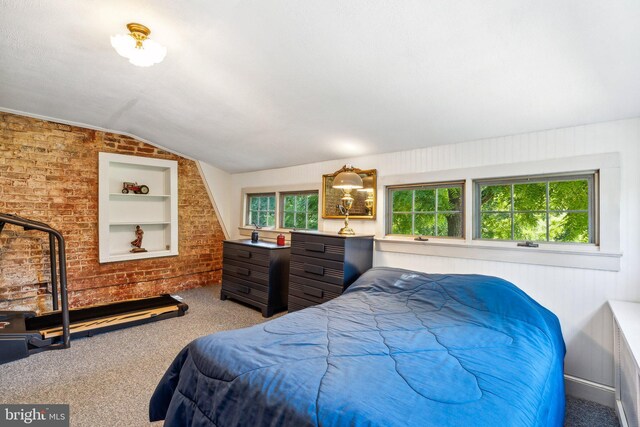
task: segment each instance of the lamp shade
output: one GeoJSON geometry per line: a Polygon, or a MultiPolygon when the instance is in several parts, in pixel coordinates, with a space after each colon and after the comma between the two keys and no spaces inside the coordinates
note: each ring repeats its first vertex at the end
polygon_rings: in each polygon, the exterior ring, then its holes
{"type": "Polygon", "coordinates": [[[373,192],[374,188],[373,187],[373,176],[369,175],[370,176],[367,176],[362,179],[363,183],[363,188],[359,189],[358,190],[358,191],[363,192],[373,192]]]}
{"type": "Polygon", "coordinates": [[[363,181],[361,177],[355,172],[354,172],[352,167],[347,166],[344,171],[340,172],[334,179],[332,186],[333,188],[342,189],[348,190],[353,189],[363,188],[363,181]]]}

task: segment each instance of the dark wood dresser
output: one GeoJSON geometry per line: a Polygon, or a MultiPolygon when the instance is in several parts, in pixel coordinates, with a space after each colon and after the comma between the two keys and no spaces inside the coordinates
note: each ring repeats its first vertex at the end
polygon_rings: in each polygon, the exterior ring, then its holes
{"type": "Polygon", "coordinates": [[[261,309],[263,317],[270,317],[276,312],[287,309],[287,301],[289,277],[290,245],[278,246],[274,243],[260,241],[252,244],[250,240],[236,240],[234,241],[225,241],[223,247],[223,272],[222,279],[221,300],[231,298],[261,309]]]}
{"type": "Polygon", "coordinates": [[[300,232],[292,231],[291,236],[291,259],[289,285],[288,312],[293,312],[311,306],[323,303],[337,297],[363,273],[372,267],[373,245],[373,235],[351,236],[342,236],[334,233],[300,232]]]}

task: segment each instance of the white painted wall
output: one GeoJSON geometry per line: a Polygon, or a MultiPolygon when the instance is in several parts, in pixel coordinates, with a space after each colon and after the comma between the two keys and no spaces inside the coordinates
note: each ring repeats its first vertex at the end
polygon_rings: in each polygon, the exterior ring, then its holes
{"type": "MultiPolygon", "coordinates": [[[[315,163],[299,166],[232,175],[229,198],[230,205],[225,205],[230,213],[229,231],[232,237],[239,237],[237,228],[241,225],[242,188],[319,182],[322,174],[333,172],[347,162],[363,169],[376,168],[380,177],[403,174],[532,161],[601,153],[620,152],[622,160],[621,193],[621,268],[619,272],[587,270],[490,261],[378,252],[374,256],[374,265],[399,267],[439,273],[476,273],[499,276],[516,284],[534,298],[559,316],[568,349],[566,360],[566,374],[609,386],[613,385],[612,332],[611,314],[606,304],[607,299],[616,299],[640,301],[640,228],[637,214],[640,210],[640,118],[538,132],[386,154],[315,163]]],[[[355,221],[350,222],[358,233],[375,233],[379,229],[373,221],[355,221]]],[[[339,220],[325,220],[319,226],[326,231],[337,231],[341,225],[339,220]]],[[[384,216],[380,209],[378,223],[384,216]]]]}
{"type": "Polygon", "coordinates": [[[197,162],[201,174],[207,187],[210,198],[216,212],[219,221],[224,233],[227,238],[230,234],[231,218],[230,213],[231,201],[230,199],[231,175],[224,171],[200,161],[197,162]]]}

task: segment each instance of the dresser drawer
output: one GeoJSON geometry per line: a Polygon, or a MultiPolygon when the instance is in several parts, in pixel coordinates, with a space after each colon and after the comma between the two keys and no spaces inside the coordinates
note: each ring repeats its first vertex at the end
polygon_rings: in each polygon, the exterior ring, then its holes
{"type": "Polygon", "coordinates": [[[291,312],[297,311],[305,308],[317,305],[317,303],[295,296],[290,294],[288,301],[288,311],[291,312]]]}
{"type": "Polygon", "coordinates": [[[268,289],[268,286],[262,284],[252,280],[248,280],[227,274],[223,270],[222,281],[223,288],[226,283],[233,283],[252,288],[258,291],[261,291],[267,293],[268,289]]]}
{"type": "Polygon", "coordinates": [[[227,244],[224,244],[223,253],[223,258],[226,259],[239,261],[265,267],[269,267],[270,257],[269,253],[267,250],[260,248],[255,248],[245,245],[227,244]]]}
{"type": "Polygon", "coordinates": [[[344,271],[343,273],[344,264],[340,262],[298,255],[292,255],[290,266],[291,275],[305,277],[311,279],[339,285],[343,285],[344,271]]]}
{"type": "Polygon", "coordinates": [[[288,308],[288,312],[290,313],[301,310],[308,307],[309,306],[304,305],[300,305],[294,302],[293,302],[292,298],[296,298],[294,296],[290,296],[292,297],[289,297],[288,308]]]}
{"type": "Polygon", "coordinates": [[[320,304],[328,301],[341,295],[342,291],[342,287],[340,286],[311,280],[303,278],[299,278],[295,276],[291,276],[289,286],[289,295],[292,295],[312,301],[315,303],[320,304]]]}
{"type": "Polygon", "coordinates": [[[245,284],[233,282],[228,280],[223,282],[222,291],[225,293],[238,295],[252,300],[263,304],[267,304],[268,300],[268,296],[267,292],[263,290],[259,290],[254,286],[249,286],[249,284],[245,284]]]}
{"type": "Polygon", "coordinates": [[[250,264],[235,260],[225,259],[223,270],[223,274],[241,279],[248,280],[267,286],[269,283],[269,268],[250,264]]]}
{"type": "Polygon", "coordinates": [[[342,261],[344,258],[345,249],[344,247],[346,239],[326,236],[307,235],[301,233],[296,235],[291,244],[291,253],[294,254],[319,258],[337,261],[342,261]]]}

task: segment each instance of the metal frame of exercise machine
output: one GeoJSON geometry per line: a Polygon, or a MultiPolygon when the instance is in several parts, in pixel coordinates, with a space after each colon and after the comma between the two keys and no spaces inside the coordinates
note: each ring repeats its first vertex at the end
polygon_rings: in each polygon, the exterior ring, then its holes
{"type": "Polygon", "coordinates": [[[0,364],[28,356],[44,350],[63,349],[69,348],[71,337],[93,336],[93,334],[178,316],[183,316],[188,309],[187,305],[168,295],[130,300],[69,310],[68,304],[65,243],[62,233],[41,222],[27,219],[14,215],[0,213],[0,234],[6,224],[18,225],[25,230],[35,230],[47,233],[49,238],[52,304],[53,312],[38,315],[34,312],[24,311],[0,311],[0,364]]]}

